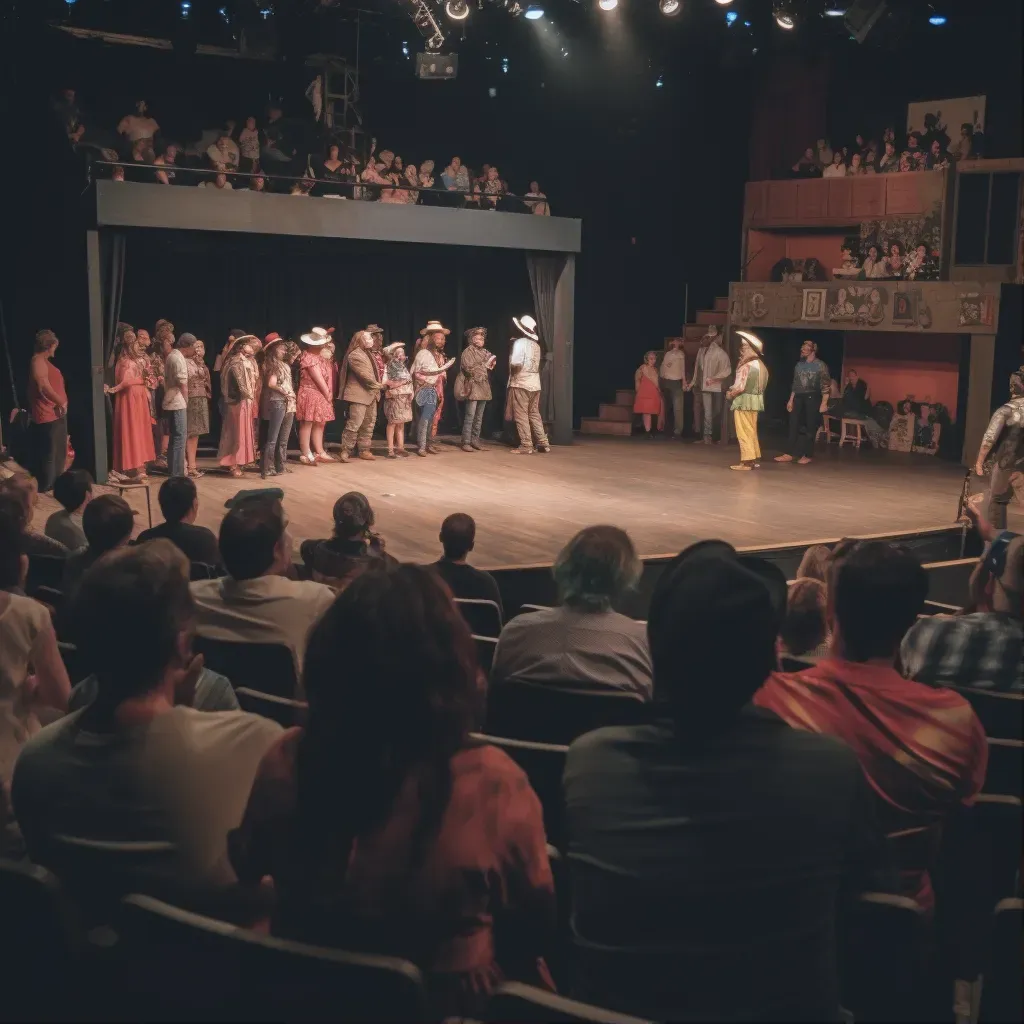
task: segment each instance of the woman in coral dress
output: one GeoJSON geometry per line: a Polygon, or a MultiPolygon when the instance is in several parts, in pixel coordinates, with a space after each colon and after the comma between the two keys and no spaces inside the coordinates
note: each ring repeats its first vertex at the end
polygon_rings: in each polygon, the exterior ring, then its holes
{"type": "Polygon", "coordinates": [[[134,331],[126,330],[122,338],[122,351],[115,368],[115,385],[104,388],[106,392],[114,396],[113,435],[113,465],[115,472],[143,481],[147,464],[156,459],[150,409],[150,393],[146,383],[147,358],[134,331]]]}
{"type": "Polygon", "coordinates": [[[331,342],[330,332],[323,328],[315,327],[308,333],[301,336],[303,350],[299,360],[299,384],[296,394],[296,418],[299,423],[300,463],[304,465],[315,465],[319,462],[331,462],[335,460],[323,450],[324,423],[335,420],[332,396],[330,367],[322,356],[322,348],[331,342]]]}
{"type": "Polygon", "coordinates": [[[660,386],[657,364],[657,352],[650,351],[645,354],[644,362],[635,372],[635,397],[633,411],[641,415],[646,435],[650,438],[654,437],[652,430],[652,416],[657,416],[657,429],[661,430],[664,411],[664,401],[660,386]]]}
{"type": "Polygon", "coordinates": [[[258,371],[251,344],[252,335],[237,339],[229,357],[222,367],[221,376],[221,388],[225,405],[224,418],[218,452],[219,465],[229,468],[232,477],[242,476],[242,467],[254,463],[256,459],[253,412],[255,400],[258,371]]]}

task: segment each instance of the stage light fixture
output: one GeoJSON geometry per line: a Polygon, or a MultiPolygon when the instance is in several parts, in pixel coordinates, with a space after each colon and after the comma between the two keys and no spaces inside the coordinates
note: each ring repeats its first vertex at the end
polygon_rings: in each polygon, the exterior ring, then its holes
{"type": "Polygon", "coordinates": [[[274,13],[272,9],[268,8],[262,8],[259,13],[264,20],[268,20],[274,13]]]}
{"type": "Polygon", "coordinates": [[[544,10],[541,6],[532,5],[526,9],[524,16],[527,20],[540,20],[544,15],[544,10]]]}
{"type": "Polygon", "coordinates": [[[732,3],[732,0],[715,0],[721,6],[727,6],[732,3]]]}
{"type": "Polygon", "coordinates": [[[944,26],[947,22],[948,18],[944,15],[938,14],[932,14],[928,19],[929,24],[935,27],[944,26]]]}
{"type": "Polygon", "coordinates": [[[454,21],[461,21],[467,18],[469,13],[469,6],[467,0],[448,0],[445,4],[445,11],[448,17],[454,21]]]}
{"type": "Polygon", "coordinates": [[[615,9],[618,5],[618,0],[599,0],[599,7],[604,11],[610,11],[615,9]]]}
{"type": "Polygon", "coordinates": [[[836,0],[832,0],[826,7],[823,13],[825,17],[843,17],[846,13],[846,8],[844,4],[836,2],[836,0]]]}
{"type": "Polygon", "coordinates": [[[681,9],[681,4],[680,0],[659,0],[659,8],[662,14],[669,17],[677,15],[681,9]]]}
{"type": "Polygon", "coordinates": [[[661,89],[664,85],[664,81],[662,76],[659,76],[655,83],[655,87],[661,89]]]}
{"type": "Polygon", "coordinates": [[[182,19],[186,19],[190,16],[192,5],[190,0],[181,0],[180,7],[180,15],[182,19]]]}
{"type": "Polygon", "coordinates": [[[731,26],[733,24],[738,20],[738,14],[734,11],[730,11],[726,13],[725,18],[727,25],[731,26]]]}
{"type": "Polygon", "coordinates": [[[780,0],[774,5],[773,14],[777,25],[781,28],[788,31],[794,29],[796,24],[796,16],[791,4],[785,0],[780,0]]]}

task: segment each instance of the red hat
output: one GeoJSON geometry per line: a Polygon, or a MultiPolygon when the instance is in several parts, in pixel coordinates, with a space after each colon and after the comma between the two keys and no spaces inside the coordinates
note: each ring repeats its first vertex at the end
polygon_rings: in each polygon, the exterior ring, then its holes
{"type": "Polygon", "coordinates": [[[282,340],[280,335],[276,332],[271,332],[264,338],[264,346],[269,345],[274,342],[282,340]]]}

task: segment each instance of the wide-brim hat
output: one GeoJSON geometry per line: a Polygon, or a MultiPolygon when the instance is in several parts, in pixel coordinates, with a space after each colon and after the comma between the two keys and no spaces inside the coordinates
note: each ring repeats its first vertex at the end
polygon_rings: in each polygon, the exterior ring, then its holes
{"type": "Polygon", "coordinates": [[[536,321],[532,316],[524,315],[521,319],[513,317],[513,322],[516,328],[524,335],[528,338],[535,341],[539,340],[536,321]]]}
{"type": "Polygon", "coordinates": [[[313,327],[309,332],[301,335],[301,340],[303,344],[313,347],[319,347],[324,345],[332,340],[331,335],[328,330],[321,327],[313,327]]]}
{"type": "Polygon", "coordinates": [[[737,334],[745,341],[749,344],[752,349],[759,355],[763,354],[764,345],[762,341],[755,335],[750,332],[741,330],[737,330],[737,334]]]}
{"type": "Polygon", "coordinates": [[[468,340],[475,335],[482,334],[486,339],[487,333],[487,328],[480,326],[472,327],[464,331],[464,336],[466,340],[468,340]]]}
{"type": "Polygon", "coordinates": [[[264,346],[268,346],[276,342],[283,340],[278,332],[271,332],[264,337],[264,346]]]}
{"type": "Polygon", "coordinates": [[[441,333],[446,336],[450,335],[450,330],[446,328],[437,320],[429,320],[425,328],[421,329],[419,333],[422,337],[432,333],[441,333]]]}
{"type": "Polygon", "coordinates": [[[255,342],[262,347],[262,341],[258,336],[251,334],[245,334],[235,338],[232,348],[247,342],[255,342]]]}
{"type": "Polygon", "coordinates": [[[401,341],[396,341],[382,348],[383,354],[389,358],[399,349],[405,349],[406,347],[405,343],[401,341]]]}
{"type": "Polygon", "coordinates": [[[375,335],[379,335],[383,336],[384,332],[383,328],[378,325],[374,323],[366,326],[365,330],[375,335]]]}

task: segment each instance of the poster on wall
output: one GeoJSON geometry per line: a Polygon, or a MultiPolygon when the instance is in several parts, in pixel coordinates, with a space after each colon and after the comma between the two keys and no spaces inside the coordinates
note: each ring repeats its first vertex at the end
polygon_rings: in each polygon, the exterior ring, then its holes
{"type": "MultiPolygon", "coordinates": [[[[951,141],[959,139],[962,124],[970,124],[974,132],[984,132],[986,101],[986,96],[970,96],[966,97],[908,103],[907,122],[907,133],[916,132],[927,137],[929,143],[922,148],[927,149],[932,139],[944,135],[951,141]]],[[[943,148],[948,148],[950,142],[945,142],[943,148]]]]}

